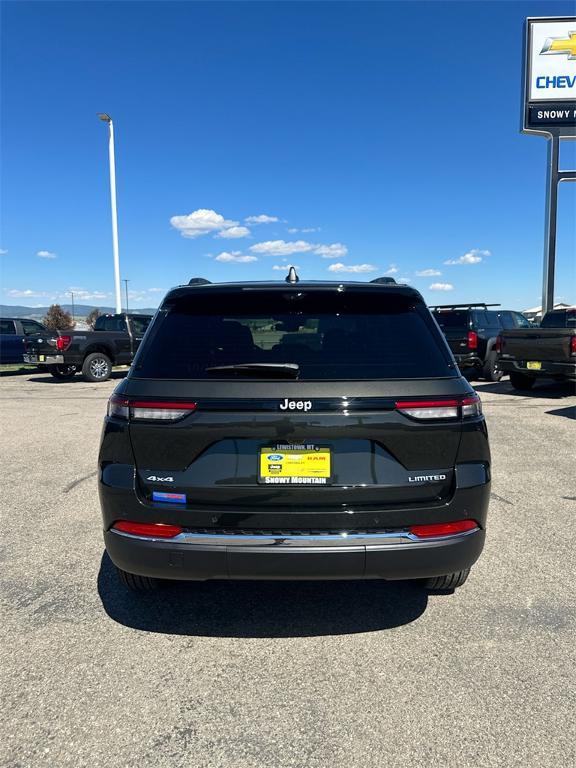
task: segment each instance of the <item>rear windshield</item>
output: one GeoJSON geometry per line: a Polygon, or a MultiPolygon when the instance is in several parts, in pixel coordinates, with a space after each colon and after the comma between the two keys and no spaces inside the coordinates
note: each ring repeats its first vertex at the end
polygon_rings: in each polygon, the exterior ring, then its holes
{"type": "Polygon", "coordinates": [[[569,310],[567,311],[556,311],[548,312],[541,321],[541,327],[546,328],[576,328],[576,310],[569,310]]]}
{"type": "MultiPolygon", "coordinates": [[[[297,364],[299,380],[345,379],[349,380],[442,377],[456,375],[443,338],[438,332],[424,304],[410,296],[376,293],[323,291],[292,292],[247,290],[230,294],[196,293],[172,301],[172,305],[160,310],[148,335],[136,358],[132,375],[143,378],[187,379],[236,378],[238,373],[206,370],[222,366],[249,364],[297,364]]],[[[264,368],[252,373],[253,378],[270,379],[264,368]]]]}
{"type": "Polygon", "coordinates": [[[434,311],[434,317],[442,329],[450,331],[457,330],[468,331],[469,327],[469,314],[468,310],[464,310],[456,311],[434,311]]]}

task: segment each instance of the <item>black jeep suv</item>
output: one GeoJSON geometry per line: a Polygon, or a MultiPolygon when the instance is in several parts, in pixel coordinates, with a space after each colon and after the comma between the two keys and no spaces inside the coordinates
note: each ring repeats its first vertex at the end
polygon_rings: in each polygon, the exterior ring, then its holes
{"type": "Polygon", "coordinates": [[[99,458],[99,485],[106,548],[125,585],[137,590],[152,589],[162,580],[253,579],[424,579],[429,588],[449,591],[461,585],[483,549],[490,487],[490,457],[486,427],[478,397],[458,370],[448,346],[418,291],[383,278],[369,283],[298,282],[292,269],[290,282],[214,284],[198,279],[169,291],[150,326],[129,373],[110,398],[99,458]]]}
{"type": "Polygon", "coordinates": [[[488,381],[500,381],[504,372],[500,369],[497,348],[497,338],[502,330],[532,327],[529,321],[519,312],[510,310],[490,309],[501,305],[479,303],[473,304],[442,305],[431,307],[434,315],[444,334],[460,368],[474,370],[476,375],[488,381]]]}

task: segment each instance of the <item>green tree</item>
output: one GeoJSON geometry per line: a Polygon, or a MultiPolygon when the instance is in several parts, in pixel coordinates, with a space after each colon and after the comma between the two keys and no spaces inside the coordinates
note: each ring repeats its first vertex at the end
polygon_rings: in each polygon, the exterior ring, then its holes
{"type": "Polygon", "coordinates": [[[97,319],[101,314],[97,308],[93,308],[90,312],[86,317],[86,322],[90,329],[94,330],[94,326],[97,319]]]}
{"type": "Polygon", "coordinates": [[[74,323],[71,314],[63,310],[59,304],[54,304],[50,306],[46,315],[43,319],[43,323],[48,330],[70,330],[74,328],[74,323]]]}

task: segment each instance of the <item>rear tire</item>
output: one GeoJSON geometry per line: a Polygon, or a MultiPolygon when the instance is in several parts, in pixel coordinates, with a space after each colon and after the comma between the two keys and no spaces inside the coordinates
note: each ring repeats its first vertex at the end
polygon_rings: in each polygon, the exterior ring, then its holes
{"type": "Polygon", "coordinates": [[[497,382],[501,380],[503,373],[498,366],[498,357],[496,352],[492,351],[487,356],[483,369],[483,377],[486,381],[497,382]]]}
{"type": "Polygon", "coordinates": [[[429,590],[444,592],[451,592],[464,584],[468,577],[471,569],[469,568],[455,573],[429,578],[425,580],[425,588],[429,590]]]}
{"type": "Polygon", "coordinates": [[[73,365],[54,365],[50,366],[49,373],[55,378],[59,380],[70,380],[76,375],[77,371],[77,366],[73,365]]]}
{"type": "Polygon", "coordinates": [[[102,382],[109,379],[112,371],[112,364],[110,359],[105,353],[99,352],[94,352],[87,355],[82,366],[82,374],[85,381],[92,382],[102,382]]]}
{"type": "Polygon", "coordinates": [[[523,374],[518,373],[510,373],[510,381],[512,386],[516,389],[522,391],[526,391],[531,390],[535,382],[535,378],[527,376],[523,374]]]}
{"type": "Polygon", "coordinates": [[[118,576],[122,584],[132,591],[139,593],[148,593],[156,591],[160,586],[160,581],[154,578],[128,573],[117,567],[118,576]]]}

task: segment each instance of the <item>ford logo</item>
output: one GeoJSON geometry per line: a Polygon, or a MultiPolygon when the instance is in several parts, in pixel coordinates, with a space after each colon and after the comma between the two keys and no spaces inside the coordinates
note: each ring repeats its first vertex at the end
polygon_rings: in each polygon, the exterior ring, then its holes
{"type": "Polygon", "coordinates": [[[284,458],[282,454],[269,454],[267,457],[268,460],[273,461],[280,461],[284,458]]]}

